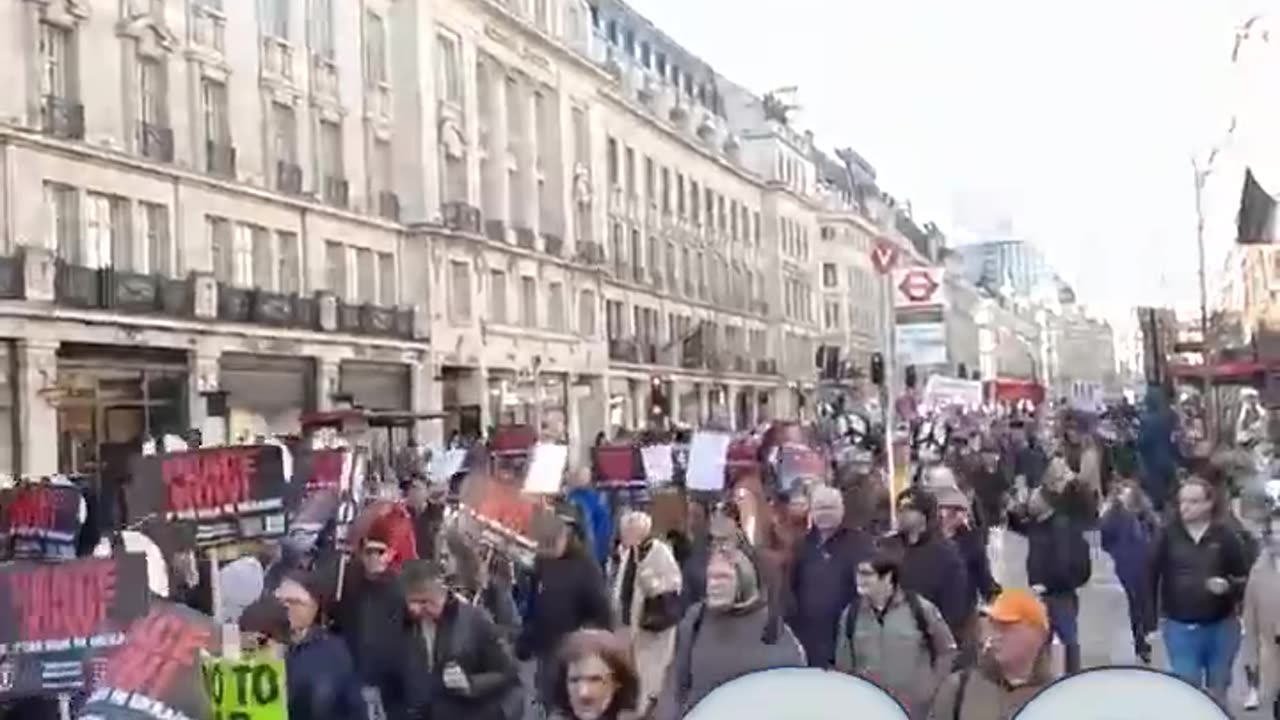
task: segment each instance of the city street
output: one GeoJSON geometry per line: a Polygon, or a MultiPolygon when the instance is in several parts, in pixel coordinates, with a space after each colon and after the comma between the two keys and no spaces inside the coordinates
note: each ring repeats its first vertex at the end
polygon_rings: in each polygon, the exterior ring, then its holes
{"type": "MultiPolygon", "coordinates": [[[[1128,623],[1126,597],[1114,572],[1110,557],[1095,544],[1093,578],[1080,595],[1080,626],[1083,662],[1088,667],[1136,663],[1128,623]]],[[[1007,586],[1026,586],[1025,563],[1026,543],[1024,538],[1010,531],[993,534],[990,550],[993,571],[998,582],[1007,586]]],[[[1243,674],[1237,666],[1236,679],[1231,689],[1232,703],[1236,720],[1263,720],[1267,715],[1261,711],[1247,712],[1240,710],[1246,689],[1243,674]]],[[[1154,665],[1160,668],[1167,667],[1161,642],[1156,638],[1154,665]]]]}

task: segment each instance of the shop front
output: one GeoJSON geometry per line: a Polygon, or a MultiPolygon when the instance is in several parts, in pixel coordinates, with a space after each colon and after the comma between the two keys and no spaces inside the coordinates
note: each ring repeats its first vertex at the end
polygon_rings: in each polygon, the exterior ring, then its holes
{"type": "Polygon", "coordinates": [[[227,408],[227,438],[233,442],[258,436],[293,434],[300,432],[299,415],[315,409],[316,393],[315,383],[316,375],[315,362],[312,358],[226,353],[220,357],[220,388],[225,393],[227,408]]]}
{"type": "MultiPolygon", "coordinates": [[[[160,438],[169,434],[183,436],[189,431],[188,354],[183,351],[67,343],[60,346],[57,353],[57,379],[47,387],[41,399],[57,406],[58,468],[63,473],[98,473],[115,458],[125,457],[138,450],[147,438],[160,438]]],[[[27,442],[48,442],[44,439],[32,437],[27,442]]]]}
{"type": "Polygon", "coordinates": [[[351,361],[343,361],[339,369],[339,392],[350,398],[354,405],[372,410],[389,411],[408,411],[411,407],[411,379],[409,366],[402,363],[386,363],[351,361]]]}

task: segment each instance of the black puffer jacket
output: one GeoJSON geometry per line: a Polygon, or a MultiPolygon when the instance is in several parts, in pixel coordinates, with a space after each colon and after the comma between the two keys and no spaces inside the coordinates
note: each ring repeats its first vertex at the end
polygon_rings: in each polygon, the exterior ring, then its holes
{"type": "Polygon", "coordinates": [[[363,685],[377,687],[390,720],[404,717],[406,691],[402,683],[402,633],[405,622],[405,600],[395,575],[389,573],[374,579],[366,578],[358,567],[349,567],[340,600],[334,609],[333,628],[347,645],[363,685]]]}
{"type": "Polygon", "coordinates": [[[402,632],[406,642],[404,686],[409,690],[409,716],[414,720],[450,720],[457,717],[478,720],[504,720],[506,706],[522,706],[518,668],[503,641],[498,630],[483,610],[451,596],[436,627],[432,652],[429,658],[421,629],[416,623],[408,622],[402,632]],[[467,677],[469,688],[464,693],[447,688],[442,680],[444,667],[455,662],[467,677]]]}
{"type": "Polygon", "coordinates": [[[1162,616],[1182,623],[1211,623],[1221,621],[1234,613],[1241,599],[1250,569],[1246,550],[1237,532],[1219,522],[1212,523],[1198,542],[1191,537],[1181,522],[1174,519],[1158,536],[1152,547],[1150,585],[1155,594],[1162,616]],[[1231,585],[1230,591],[1223,595],[1215,595],[1206,588],[1206,581],[1211,577],[1225,578],[1231,585]]]}
{"type": "Polygon", "coordinates": [[[528,613],[517,644],[519,658],[544,657],[556,651],[562,639],[569,634],[584,627],[610,629],[612,624],[611,607],[608,599],[601,569],[576,541],[560,558],[538,558],[534,566],[533,592],[528,613]]]}

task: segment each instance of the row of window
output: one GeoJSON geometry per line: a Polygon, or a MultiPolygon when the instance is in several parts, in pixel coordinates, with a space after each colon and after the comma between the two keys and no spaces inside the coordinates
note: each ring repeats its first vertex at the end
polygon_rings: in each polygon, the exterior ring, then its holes
{"type": "Polygon", "coordinates": [[[656,74],[661,79],[668,82],[690,99],[695,99],[704,107],[721,116],[725,116],[724,102],[717,89],[714,75],[706,79],[695,79],[693,72],[681,66],[673,54],[670,58],[662,46],[647,39],[637,37],[635,30],[626,26],[626,19],[602,18],[599,9],[593,3],[590,10],[593,29],[604,38],[611,47],[620,51],[625,58],[656,74]]]}
{"type": "Polygon", "coordinates": [[[811,286],[807,281],[793,277],[786,277],[783,282],[784,302],[784,317],[795,322],[812,323],[814,319],[813,302],[813,291],[811,286]]]}
{"type": "MultiPolygon", "coordinates": [[[[865,304],[851,301],[847,306],[847,313],[849,328],[866,334],[874,334],[878,326],[876,309],[865,304]]],[[[841,314],[842,302],[838,299],[828,299],[824,301],[823,324],[824,330],[831,332],[839,331],[843,329],[841,314]]]]}
{"type": "Polygon", "coordinates": [[[568,293],[562,281],[554,280],[547,283],[545,310],[543,306],[538,279],[530,275],[521,275],[515,281],[516,303],[512,305],[512,288],[508,272],[492,269],[486,278],[476,281],[471,261],[451,260],[449,268],[449,319],[456,324],[465,324],[475,319],[478,308],[474,307],[477,285],[482,284],[486,321],[499,325],[516,325],[527,328],[541,328],[557,332],[574,332],[589,337],[596,334],[596,295],[591,289],[584,289],[578,293],[576,320],[572,328],[569,323],[570,310],[568,293]]]}
{"type": "Polygon", "coordinates": [[[779,233],[781,240],[782,251],[785,256],[793,258],[801,262],[808,262],[810,258],[810,245],[807,225],[782,216],[779,220],[779,233]]]}
{"type": "Polygon", "coordinates": [[[734,243],[743,242],[758,248],[760,244],[761,223],[759,211],[751,209],[747,204],[728,197],[677,170],[664,166],[658,166],[653,157],[647,155],[642,158],[643,176],[638,175],[637,154],[635,149],[610,136],[606,140],[606,178],[610,189],[621,189],[626,197],[646,201],[649,207],[660,209],[663,214],[692,222],[695,226],[709,228],[724,234],[734,243]],[[637,184],[643,178],[643,195],[637,184]]]}
{"type": "MultiPolygon", "coordinates": [[[[664,324],[662,313],[657,309],[639,304],[631,304],[631,314],[627,314],[627,302],[609,299],[605,303],[606,336],[610,340],[632,339],[639,343],[676,348],[678,343],[690,337],[695,328],[694,319],[689,313],[667,312],[664,324]]],[[[746,329],[736,325],[721,326],[718,322],[704,321],[701,326],[707,350],[717,348],[733,354],[750,353],[757,357],[764,357],[767,352],[767,331],[761,328],[746,329]]]]}
{"type": "Polygon", "coordinates": [[[693,299],[708,301],[744,310],[751,310],[764,293],[764,273],[732,264],[723,254],[714,252],[709,255],[702,249],[668,240],[663,244],[656,236],[649,236],[645,244],[639,228],[630,228],[629,242],[624,225],[616,220],[611,226],[609,253],[614,265],[615,277],[622,280],[644,284],[653,279],[660,279],[662,289],[693,299]]]}
{"type": "Polygon", "coordinates": [[[59,258],[71,264],[94,268],[110,267],[140,273],[172,274],[175,270],[175,254],[171,239],[169,209],[166,205],[134,200],[120,195],[85,189],[58,182],[46,181],[43,186],[47,234],[46,245],[59,258]]]}

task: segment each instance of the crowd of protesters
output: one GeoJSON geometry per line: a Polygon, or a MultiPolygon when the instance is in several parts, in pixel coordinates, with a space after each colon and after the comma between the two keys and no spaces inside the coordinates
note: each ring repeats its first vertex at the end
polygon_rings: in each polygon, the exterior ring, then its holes
{"type": "Polygon", "coordinates": [[[839,437],[792,423],[775,424],[764,439],[758,464],[738,469],[715,497],[688,495],[682,524],[659,529],[647,504],[620,502],[594,483],[590,467],[571,468],[551,514],[534,527],[535,558],[530,566],[458,529],[455,492],[422,474],[408,473],[397,497],[375,501],[350,528],[345,553],[273,541],[221,569],[221,615],[238,623],[246,651],[277,651],[286,661],[289,716],[295,720],[381,719],[394,720],[516,720],[557,717],[580,720],[677,720],[717,687],[752,671],[788,667],[827,668],[868,678],[898,699],[913,720],[1006,720],[1055,677],[1083,668],[1078,595],[1094,573],[1094,543],[1110,555],[1126,596],[1135,659],[1153,663],[1152,634],[1160,631],[1171,672],[1203,688],[1224,705],[1237,654],[1245,660],[1251,704],[1273,703],[1280,690],[1280,525],[1267,516],[1255,538],[1228,507],[1241,471],[1186,453],[1179,443],[1177,416],[1156,391],[1140,414],[1005,416],[969,428],[940,416],[916,425],[912,441],[913,480],[893,498],[880,466],[878,434],[840,427],[839,437]],[[1026,537],[1026,587],[1001,587],[993,575],[987,545],[1006,530],[1026,537]],[[820,445],[832,458],[827,470],[780,485],[770,451],[790,444],[820,445]]]}

